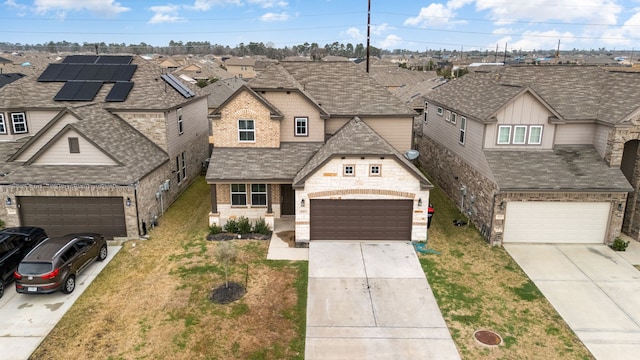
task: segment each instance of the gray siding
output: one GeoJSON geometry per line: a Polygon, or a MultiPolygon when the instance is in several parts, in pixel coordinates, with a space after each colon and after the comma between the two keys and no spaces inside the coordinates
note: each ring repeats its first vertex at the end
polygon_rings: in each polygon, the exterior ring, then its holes
{"type": "Polygon", "coordinates": [[[598,125],[592,123],[590,124],[568,124],[556,125],[556,132],[555,145],[560,145],[593,144],[597,126],[598,125]]]}

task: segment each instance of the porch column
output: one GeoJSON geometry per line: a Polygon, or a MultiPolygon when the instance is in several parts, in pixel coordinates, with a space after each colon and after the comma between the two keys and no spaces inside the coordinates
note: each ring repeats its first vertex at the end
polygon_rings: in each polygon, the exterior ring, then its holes
{"type": "Polygon", "coordinates": [[[272,208],[271,191],[271,184],[267,184],[267,212],[268,214],[272,214],[273,212],[272,208]]]}
{"type": "Polygon", "coordinates": [[[213,213],[217,213],[217,203],[216,188],[216,184],[212,184],[211,186],[210,184],[211,202],[211,212],[213,213]]]}

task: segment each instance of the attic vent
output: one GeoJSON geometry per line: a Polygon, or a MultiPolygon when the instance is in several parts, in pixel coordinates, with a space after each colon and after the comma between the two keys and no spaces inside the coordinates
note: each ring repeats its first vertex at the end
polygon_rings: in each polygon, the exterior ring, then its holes
{"type": "Polygon", "coordinates": [[[183,97],[188,98],[195,96],[195,93],[177,79],[174,75],[170,74],[163,74],[165,75],[161,75],[161,78],[170,85],[182,95],[183,97]]]}

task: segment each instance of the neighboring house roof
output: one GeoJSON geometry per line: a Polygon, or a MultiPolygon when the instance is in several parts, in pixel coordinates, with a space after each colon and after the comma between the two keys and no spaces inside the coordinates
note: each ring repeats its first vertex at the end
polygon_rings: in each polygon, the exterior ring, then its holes
{"type": "Polygon", "coordinates": [[[217,108],[224,102],[238,89],[243,85],[247,84],[245,81],[239,78],[230,78],[232,79],[219,80],[214,83],[208,85],[202,89],[209,94],[208,97],[208,104],[209,108],[217,108]]]}
{"type": "Polygon", "coordinates": [[[8,59],[1,57],[0,58],[0,64],[8,64],[12,63],[12,61],[8,59]]]}
{"type": "MultiPolygon", "coordinates": [[[[106,153],[120,165],[111,166],[99,165],[41,165],[23,166],[23,162],[5,162],[0,165],[0,173],[9,173],[0,178],[0,184],[41,183],[84,184],[112,184],[129,185],[136,182],[159,166],[168,161],[168,154],[121,119],[97,105],[75,107],[69,110],[80,120],[68,126],[82,135],[106,153]]],[[[0,148],[0,154],[12,156],[18,150],[18,146],[27,147],[46,132],[48,128],[44,128],[41,132],[30,138],[26,143],[21,142],[13,143],[9,145],[5,144],[0,148]]]]}
{"type": "Polygon", "coordinates": [[[295,177],[293,181],[294,186],[303,184],[306,179],[320,167],[331,159],[337,156],[389,156],[393,157],[404,166],[411,173],[420,180],[422,186],[426,188],[433,187],[422,173],[408,160],[363,121],[357,117],[354,117],[335,133],[306,164],[295,177]]]}
{"type": "Polygon", "coordinates": [[[513,151],[485,150],[484,153],[491,168],[497,184],[501,191],[577,191],[620,191],[629,192],[633,190],[619,168],[609,167],[601,157],[592,145],[577,145],[575,146],[556,146],[553,150],[543,151],[513,151]]]}
{"type": "Polygon", "coordinates": [[[359,66],[349,61],[327,62],[304,62],[282,62],[270,66],[256,78],[249,82],[249,86],[254,89],[296,89],[307,95],[312,102],[333,116],[381,116],[390,117],[415,115],[411,109],[373,79],[359,66]]]}
{"type": "Polygon", "coordinates": [[[24,74],[18,73],[0,73],[0,88],[17,80],[25,76],[24,74]]]}
{"type": "Polygon", "coordinates": [[[215,117],[220,117],[222,109],[228,103],[238,96],[243,92],[247,92],[255,98],[265,106],[269,111],[272,119],[281,119],[285,116],[278,109],[263,97],[250,88],[246,85],[241,85],[238,89],[221,104],[219,106],[211,115],[215,117]]]}
{"type": "Polygon", "coordinates": [[[233,58],[226,59],[225,62],[226,65],[237,66],[254,66],[256,63],[256,59],[247,57],[231,57],[233,58]]]}
{"type": "Polygon", "coordinates": [[[523,90],[528,89],[562,119],[568,121],[597,121],[610,124],[615,124],[627,121],[629,116],[637,112],[640,107],[636,97],[640,89],[640,73],[604,69],[599,67],[585,66],[506,66],[490,73],[482,72],[471,73],[441,86],[426,97],[431,100],[449,107],[475,119],[485,120],[523,90]]]}
{"type": "Polygon", "coordinates": [[[290,182],[311,157],[323,144],[307,142],[305,143],[281,143],[279,148],[213,148],[206,178],[208,182],[252,180],[290,182]]]}

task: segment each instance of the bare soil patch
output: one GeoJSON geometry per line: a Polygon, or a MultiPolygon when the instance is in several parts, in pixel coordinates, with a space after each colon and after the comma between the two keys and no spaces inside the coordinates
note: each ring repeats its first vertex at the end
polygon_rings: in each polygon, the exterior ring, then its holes
{"type": "Polygon", "coordinates": [[[288,244],[288,247],[292,248],[296,247],[295,240],[295,231],[283,231],[277,233],[277,236],[282,240],[288,244]]]}
{"type": "Polygon", "coordinates": [[[246,292],[245,287],[238,283],[234,282],[230,282],[229,284],[223,284],[213,289],[211,293],[210,300],[215,303],[220,304],[227,304],[235,301],[240,299],[246,292]]]}

